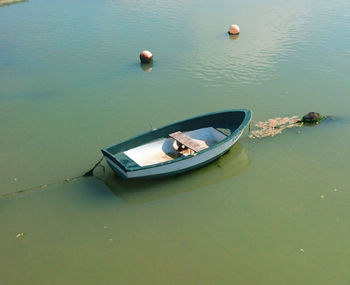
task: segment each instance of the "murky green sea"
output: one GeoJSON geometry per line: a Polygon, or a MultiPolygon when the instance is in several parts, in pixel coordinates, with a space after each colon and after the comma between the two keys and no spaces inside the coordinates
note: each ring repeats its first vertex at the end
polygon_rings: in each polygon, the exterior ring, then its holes
{"type": "Polygon", "coordinates": [[[231,1],[162,0],[148,1],[141,0],[61,1],[31,0],[27,2],[0,6],[0,284],[186,284],[293,285],[350,284],[350,111],[350,4],[349,0],[231,1]],[[233,108],[251,108],[255,122],[282,116],[301,116],[310,111],[336,116],[336,120],[322,122],[319,126],[290,129],[272,138],[248,139],[248,130],[229,153],[208,166],[186,174],[166,179],[129,182],[118,179],[108,167],[96,170],[95,177],[63,181],[86,172],[101,156],[100,149],[149,129],[204,113],[233,108]],[[146,71],[140,67],[138,55],[145,48],[154,53],[154,66],[146,71]],[[241,34],[238,39],[226,35],[227,28],[234,23],[241,25],[241,34]]]}

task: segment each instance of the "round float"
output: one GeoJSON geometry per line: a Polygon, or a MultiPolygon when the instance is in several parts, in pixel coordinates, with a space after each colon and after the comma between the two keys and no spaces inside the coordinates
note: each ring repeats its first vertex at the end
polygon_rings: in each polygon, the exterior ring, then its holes
{"type": "Polygon", "coordinates": [[[140,57],[141,63],[151,63],[153,60],[153,56],[151,52],[147,50],[145,50],[140,53],[140,57]]]}
{"type": "Polygon", "coordinates": [[[228,34],[229,33],[231,35],[238,35],[240,33],[240,29],[238,25],[234,24],[235,25],[231,25],[229,28],[228,34]]]}

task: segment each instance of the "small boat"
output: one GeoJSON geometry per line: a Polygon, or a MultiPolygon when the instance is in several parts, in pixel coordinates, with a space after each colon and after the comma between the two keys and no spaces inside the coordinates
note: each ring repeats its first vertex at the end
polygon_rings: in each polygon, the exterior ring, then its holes
{"type": "Polygon", "coordinates": [[[244,129],[249,123],[251,119],[251,111],[247,109],[235,109],[224,111],[206,114],[170,124],[154,130],[149,131],[101,150],[107,162],[114,172],[124,178],[146,178],[172,175],[191,170],[205,165],[213,161],[221,156],[231,148],[241,135],[244,129]]]}
{"type": "Polygon", "coordinates": [[[231,179],[245,171],[250,167],[251,161],[242,145],[238,141],[233,146],[228,153],[214,162],[207,165],[206,167],[196,171],[189,171],[177,176],[169,176],[159,179],[123,179],[115,176],[113,172],[107,172],[104,178],[104,183],[109,190],[121,200],[130,206],[159,200],[179,194],[202,190],[209,186],[214,186],[227,180],[231,179]]]}

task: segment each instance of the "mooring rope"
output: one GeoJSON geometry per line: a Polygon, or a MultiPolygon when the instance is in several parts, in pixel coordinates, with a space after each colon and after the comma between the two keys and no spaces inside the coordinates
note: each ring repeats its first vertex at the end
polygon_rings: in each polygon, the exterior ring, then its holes
{"type": "Polygon", "coordinates": [[[14,192],[10,192],[2,194],[0,194],[0,199],[3,198],[12,196],[20,194],[26,193],[37,190],[41,190],[42,191],[48,187],[51,186],[58,184],[70,182],[84,177],[89,177],[93,176],[94,171],[98,166],[102,167],[104,174],[105,172],[105,168],[101,163],[104,157],[103,155],[102,158],[88,171],[82,175],[74,177],[68,178],[66,178],[63,180],[58,181],[44,184],[27,188],[22,189],[14,192]]]}
{"type": "MultiPolygon", "coordinates": [[[[83,173],[82,177],[86,177],[93,176],[93,172],[96,167],[100,165],[104,157],[103,155],[100,160],[95,164],[93,168],[88,171],[84,174],[83,173]]],[[[104,166],[101,165],[102,168],[103,166],[104,172],[105,170],[104,166]]]]}

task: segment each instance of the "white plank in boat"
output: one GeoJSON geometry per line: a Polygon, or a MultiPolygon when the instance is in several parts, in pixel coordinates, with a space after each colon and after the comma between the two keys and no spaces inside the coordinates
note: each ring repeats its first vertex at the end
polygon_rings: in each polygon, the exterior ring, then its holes
{"type": "Polygon", "coordinates": [[[169,136],[192,150],[196,152],[198,152],[206,148],[206,147],[191,139],[191,138],[179,131],[174,133],[169,134],[169,136]]]}

